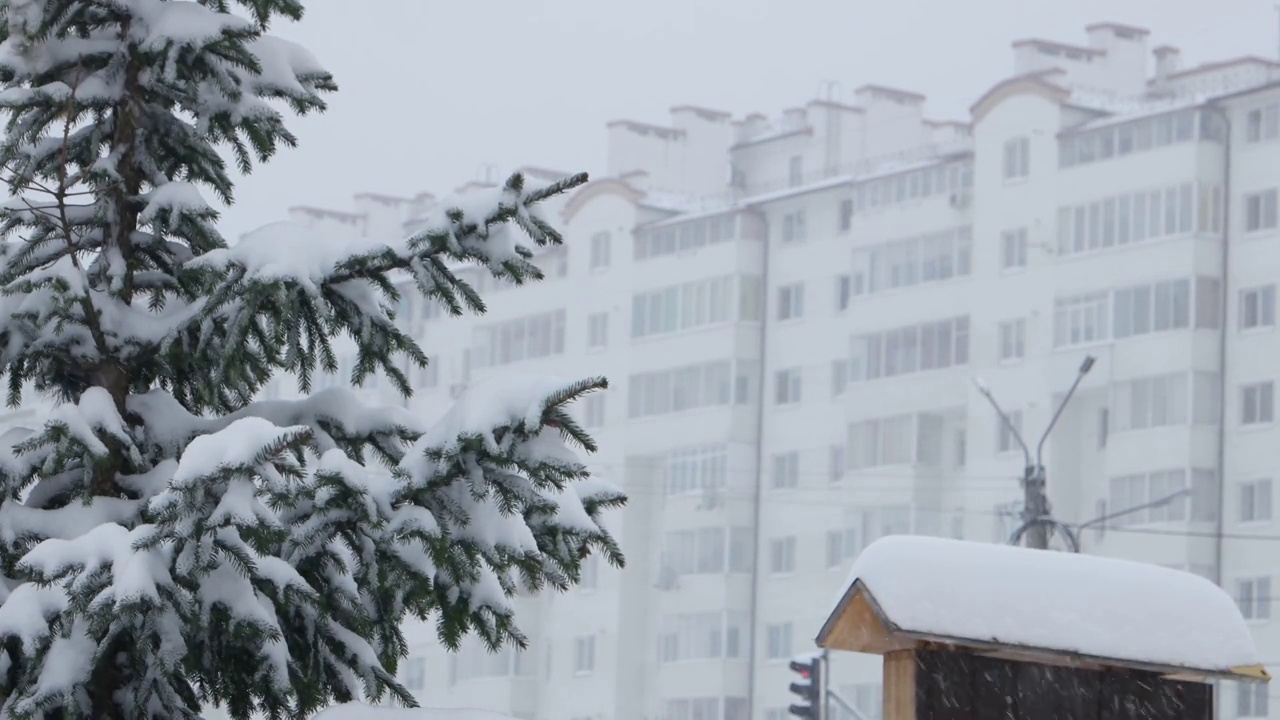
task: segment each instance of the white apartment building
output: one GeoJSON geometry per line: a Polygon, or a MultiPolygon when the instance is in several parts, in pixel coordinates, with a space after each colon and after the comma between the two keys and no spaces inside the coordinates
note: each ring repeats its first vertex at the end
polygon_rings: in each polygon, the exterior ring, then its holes
{"type": "MultiPolygon", "coordinates": [[[[588,463],[632,497],[614,523],[629,564],[623,572],[593,563],[579,589],[519,601],[529,649],[491,654],[474,642],[447,654],[429,625],[409,628],[415,644],[401,676],[430,705],[494,709],[527,720],[786,720],[790,657],[809,649],[860,548],[886,533],[922,533],[1003,542],[1016,524],[1023,456],[970,380],[981,376],[1034,445],[1086,354],[1097,358],[1045,447],[1055,517],[1077,524],[1187,491],[1175,500],[1091,526],[1081,534],[1084,551],[1179,567],[1211,578],[1236,595],[1266,657],[1280,667],[1280,631],[1272,589],[1280,580],[1280,537],[1272,490],[1280,462],[1274,391],[1280,372],[1276,293],[1280,254],[1280,63],[1251,57],[1183,69],[1175,47],[1150,48],[1146,29],[1104,23],[1088,27],[1085,45],[1028,39],[1014,44],[1014,71],[974,103],[965,121],[929,120],[921,94],[869,85],[844,100],[817,100],[771,121],[681,105],[664,126],[631,121],[610,122],[608,172],[558,203],[567,245],[539,255],[548,280],[519,289],[498,284],[474,269],[462,271],[489,304],[484,317],[447,318],[439,307],[411,301],[401,313],[434,363],[415,377],[414,409],[438,417],[468,384],[490,373],[606,375],[612,387],[578,409],[603,448],[588,463]]],[[[364,195],[353,212],[294,207],[289,217],[323,232],[382,235],[412,232],[437,198],[364,195]]],[[[832,658],[832,685],[868,720],[879,717],[879,658],[842,656],[832,658]]],[[[1280,697],[1223,687],[1221,717],[1280,717],[1280,697]]],[[[321,382],[347,382],[351,359],[321,382]]],[[[278,381],[269,394],[287,397],[294,388],[278,381]]],[[[563,174],[528,168],[539,179],[563,174]]]]}
{"type": "MultiPolygon", "coordinates": [[[[1045,447],[1055,517],[1077,524],[1188,491],[1174,500],[1093,525],[1081,534],[1084,550],[1183,568],[1216,580],[1237,596],[1268,658],[1280,662],[1280,634],[1271,619],[1273,578],[1280,574],[1272,485],[1275,469],[1276,293],[1280,148],[1280,64],[1247,57],[1183,70],[1175,47],[1148,48],[1147,30],[1105,23],[1088,27],[1084,46],[1032,39],[1014,44],[1014,72],[976,101],[966,122],[927,120],[922,95],[878,86],[861,87],[847,103],[820,99],[771,121],[690,107],[673,108],[670,126],[611,122],[608,177],[594,181],[562,204],[568,246],[545,257],[550,281],[524,289],[488,289],[491,310],[482,318],[443,319],[434,311],[414,310],[413,322],[440,362],[421,379],[423,411],[441,412],[451,390],[488,371],[607,374],[614,389],[581,408],[604,448],[591,464],[632,494],[617,524],[630,565],[622,572],[600,567],[581,590],[526,600],[523,619],[532,639],[529,652],[491,656],[472,645],[450,658],[427,627],[406,676],[432,703],[488,707],[532,719],[784,720],[790,702],[788,658],[807,649],[859,550],[878,536],[906,531],[1002,542],[1016,526],[1022,453],[969,380],[981,376],[1034,445],[1086,354],[1097,358],[1045,447]]],[[[878,717],[879,659],[834,657],[832,685],[867,718],[878,717]]],[[[1267,693],[1222,690],[1223,718],[1280,715],[1267,693]]],[[[348,221],[390,228],[414,215],[412,200],[375,213],[367,201],[348,221]]],[[[325,211],[295,210],[294,218],[325,224],[325,211]]]]}

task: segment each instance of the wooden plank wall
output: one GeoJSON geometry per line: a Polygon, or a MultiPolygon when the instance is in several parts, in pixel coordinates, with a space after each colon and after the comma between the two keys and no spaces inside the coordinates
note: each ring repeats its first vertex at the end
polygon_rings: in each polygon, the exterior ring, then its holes
{"type": "Polygon", "coordinates": [[[886,657],[885,686],[885,720],[1212,720],[1212,689],[1208,684],[1170,681],[1151,673],[1089,670],[1018,662],[949,651],[923,650],[894,653],[886,657]],[[902,702],[905,689],[892,686],[914,683],[914,703],[902,702]],[[909,656],[914,656],[913,673],[902,666],[909,656]]]}

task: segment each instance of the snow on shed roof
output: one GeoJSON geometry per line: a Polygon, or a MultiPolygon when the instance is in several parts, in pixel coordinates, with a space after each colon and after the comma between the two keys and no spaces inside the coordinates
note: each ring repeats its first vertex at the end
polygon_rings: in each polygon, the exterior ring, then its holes
{"type": "Polygon", "coordinates": [[[855,561],[850,579],[818,637],[819,646],[865,652],[881,652],[909,647],[915,642],[939,641],[983,649],[1013,649],[1040,660],[1062,655],[1104,666],[1132,667],[1194,677],[1219,676],[1266,680],[1254,642],[1233,600],[1223,590],[1201,576],[1157,566],[1109,558],[918,536],[890,536],[871,543],[855,561]],[[878,640],[862,629],[848,627],[850,621],[867,622],[867,606],[887,633],[878,640]]]}

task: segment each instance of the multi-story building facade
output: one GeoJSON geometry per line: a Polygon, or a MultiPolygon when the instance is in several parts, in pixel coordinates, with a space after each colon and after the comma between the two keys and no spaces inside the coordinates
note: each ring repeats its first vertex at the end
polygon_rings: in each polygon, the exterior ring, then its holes
{"type": "MultiPolygon", "coordinates": [[[[1014,44],[1014,73],[975,101],[965,122],[928,120],[923,95],[867,85],[846,102],[819,99],[771,121],[685,106],[672,109],[670,125],[611,122],[608,172],[556,206],[569,243],[538,256],[548,280],[520,289],[497,284],[474,268],[460,271],[487,299],[487,314],[452,319],[436,305],[409,302],[400,313],[434,363],[415,377],[414,409],[437,416],[470,384],[492,373],[607,375],[612,388],[578,408],[603,449],[587,463],[628,491],[632,503],[613,520],[629,564],[623,572],[592,563],[580,588],[518,601],[529,648],[492,654],[473,642],[447,654],[430,626],[412,627],[413,647],[401,675],[431,705],[484,707],[531,720],[784,720],[789,701],[787,659],[807,650],[860,549],[881,535],[912,532],[1002,542],[1016,525],[1022,452],[970,381],[981,376],[1033,447],[1086,356],[1097,358],[1044,448],[1054,514],[1072,524],[1112,516],[1080,533],[1085,551],[1179,567],[1217,581],[1238,598],[1267,658],[1280,662],[1280,629],[1272,621],[1272,587],[1280,571],[1272,487],[1277,466],[1274,386],[1280,374],[1275,282],[1280,270],[1280,64],[1250,57],[1182,70],[1174,47],[1149,48],[1147,30],[1099,23],[1082,46],[1033,39],[1014,44]]],[[[413,232],[438,201],[425,193],[412,199],[357,195],[355,212],[294,208],[290,218],[324,232],[377,235],[413,232]]],[[[833,686],[867,718],[879,717],[879,659],[833,657],[833,686]]],[[[1266,693],[1224,690],[1222,717],[1280,716],[1266,693]]],[[[351,359],[326,382],[347,382],[351,359]]]]}

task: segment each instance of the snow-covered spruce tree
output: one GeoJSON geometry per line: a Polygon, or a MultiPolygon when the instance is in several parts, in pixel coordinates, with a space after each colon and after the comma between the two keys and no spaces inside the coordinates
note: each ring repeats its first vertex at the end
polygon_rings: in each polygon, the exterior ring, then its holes
{"type": "Polygon", "coordinates": [[[277,103],[300,113],[320,110],[334,80],[305,49],[265,33],[272,19],[301,17],[300,0],[0,0],[0,107],[9,117],[0,158],[13,197],[0,210],[5,242],[0,259],[0,360],[13,405],[31,388],[58,403],[43,425],[0,438],[0,718],[124,720],[196,717],[201,704],[220,703],[235,717],[299,718],[333,701],[386,696],[412,704],[393,672],[406,647],[398,625],[406,616],[432,620],[447,647],[473,632],[491,646],[523,642],[509,602],[514,593],[572,586],[584,555],[595,550],[616,566],[623,561],[600,516],[625,500],[620,493],[587,476],[576,452],[595,448],[565,408],[605,382],[499,379],[476,387],[430,428],[401,407],[368,407],[350,390],[330,390],[295,401],[252,401],[273,374],[292,373],[306,392],[315,373],[337,369],[332,342],[346,335],[358,350],[353,384],[379,371],[407,395],[406,368],[427,362],[418,345],[394,325],[398,278],[455,313],[484,311],[480,298],[449,269],[470,261],[514,283],[541,278],[530,248],[562,242],[535,204],[584,182],[585,175],[533,189],[518,174],[483,200],[443,212],[413,239],[336,243],[287,224],[268,227],[228,248],[202,192],[230,201],[233,184],[219,152],[228,149],[244,172],[293,142],[277,103]]]}

